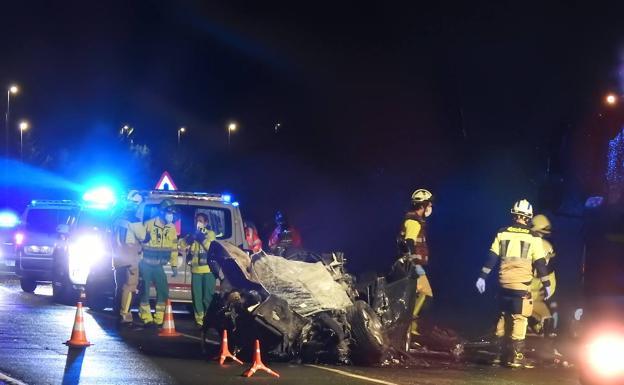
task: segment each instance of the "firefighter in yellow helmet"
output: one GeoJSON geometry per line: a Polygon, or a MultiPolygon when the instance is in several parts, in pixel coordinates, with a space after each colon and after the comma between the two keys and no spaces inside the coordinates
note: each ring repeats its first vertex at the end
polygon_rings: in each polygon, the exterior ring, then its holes
{"type": "Polygon", "coordinates": [[[116,305],[119,306],[120,322],[123,325],[132,325],[133,319],[130,309],[133,295],[137,293],[139,278],[139,264],[141,257],[141,245],[146,236],[146,231],[142,221],[139,217],[140,209],[143,199],[137,190],[133,190],[128,193],[126,204],[123,211],[115,220],[113,224],[113,240],[114,258],[113,260],[115,272],[116,296],[116,305]]]}
{"type": "Polygon", "coordinates": [[[412,194],[410,210],[405,215],[397,241],[400,257],[393,267],[394,271],[400,270],[409,274],[414,274],[417,276],[416,285],[416,298],[412,314],[412,321],[407,332],[406,349],[409,349],[410,342],[415,342],[416,337],[419,335],[417,321],[420,313],[428,297],[434,296],[424,268],[428,264],[429,256],[429,251],[427,243],[427,239],[426,218],[431,215],[433,206],[433,197],[432,193],[424,189],[418,189],[412,194]]]}
{"type": "Polygon", "coordinates": [[[204,213],[198,212],[195,217],[196,227],[196,232],[192,235],[188,236],[180,240],[180,249],[187,250],[187,255],[190,259],[192,278],[192,298],[195,321],[198,326],[203,326],[204,316],[212,301],[216,283],[216,279],[212,272],[208,263],[208,252],[211,242],[216,240],[216,234],[208,226],[208,216],[204,213]]]}
{"type": "Polygon", "coordinates": [[[499,280],[501,288],[500,297],[500,315],[496,328],[496,336],[501,349],[494,363],[500,363],[503,346],[503,342],[510,342],[505,352],[507,366],[532,368],[530,363],[526,362],[523,353],[523,349],[529,317],[532,313],[533,309],[530,286],[533,279],[533,270],[544,287],[546,301],[551,295],[551,286],[545,256],[542,239],[530,229],[529,223],[533,215],[533,209],[528,200],[522,199],[514,204],[511,210],[513,224],[499,230],[490,248],[489,256],[475,285],[481,294],[485,291],[485,280],[496,264],[500,261],[499,280]],[[504,337],[509,337],[509,341],[503,341],[504,337]],[[512,332],[508,335],[509,328],[512,332]]]}
{"type": "Polygon", "coordinates": [[[552,245],[546,238],[551,235],[551,224],[548,218],[544,215],[539,214],[532,219],[532,229],[542,240],[549,276],[551,297],[549,301],[545,301],[545,292],[541,281],[535,272],[531,285],[531,290],[533,301],[533,312],[530,320],[535,322],[533,328],[536,332],[544,335],[544,337],[555,337],[558,318],[557,303],[552,300],[552,295],[555,295],[556,283],[556,279],[553,260],[556,254],[552,245]]]}
{"type": "Polygon", "coordinates": [[[163,266],[170,262],[174,278],[177,274],[178,250],[177,230],[174,224],[175,204],[171,199],[164,199],[159,206],[159,215],[145,222],[145,228],[147,234],[143,248],[143,258],[140,264],[140,274],[143,281],[143,288],[139,310],[140,319],[147,325],[151,324],[162,325],[166,303],[168,296],[168,286],[167,279],[163,266]],[[157,297],[155,312],[152,318],[149,300],[151,283],[155,285],[157,297]]]}

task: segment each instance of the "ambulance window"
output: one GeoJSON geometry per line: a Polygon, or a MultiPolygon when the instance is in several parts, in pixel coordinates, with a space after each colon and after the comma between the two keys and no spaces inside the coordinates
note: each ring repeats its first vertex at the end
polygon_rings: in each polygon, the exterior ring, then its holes
{"type": "Polygon", "coordinates": [[[205,214],[208,218],[208,226],[211,230],[215,232],[217,239],[227,239],[232,236],[231,219],[231,214],[230,210],[218,208],[197,207],[195,211],[195,216],[199,213],[205,214]]]}

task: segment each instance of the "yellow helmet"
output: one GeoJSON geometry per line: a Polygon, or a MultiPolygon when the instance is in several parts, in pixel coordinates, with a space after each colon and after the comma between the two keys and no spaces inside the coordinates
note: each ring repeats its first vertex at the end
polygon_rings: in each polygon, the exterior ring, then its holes
{"type": "Polygon", "coordinates": [[[414,191],[411,198],[413,203],[418,203],[427,201],[431,201],[433,198],[433,194],[427,190],[425,189],[416,189],[418,190],[414,191]]]}
{"type": "Polygon", "coordinates": [[[527,199],[523,199],[514,203],[514,204],[511,210],[511,214],[523,216],[528,218],[532,218],[533,216],[533,209],[531,204],[527,199]]]}
{"type": "Polygon", "coordinates": [[[549,235],[551,232],[551,224],[549,220],[545,215],[540,214],[535,216],[532,220],[532,230],[541,234],[545,235],[549,235]]]}

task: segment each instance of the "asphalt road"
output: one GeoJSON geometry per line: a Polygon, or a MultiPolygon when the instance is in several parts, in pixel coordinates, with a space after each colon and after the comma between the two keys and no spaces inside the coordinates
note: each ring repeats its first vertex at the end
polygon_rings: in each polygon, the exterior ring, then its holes
{"type": "MultiPolygon", "coordinates": [[[[5,277],[0,279],[0,372],[28,384],[242,384],[246,383],[263,384],[271,383],[312,385],[341,384],[433,384],[437,385],[456,384],[510,384],[559,385],[578,384],[574,370],[554,369],[514,370],[475,365],[451,366],[439,365],[429,368],[377,368],[299,365],[283,363],[270,363],[271,368],[281,374],[279,380],[260,372],[250,379],[240,377],[247,365],[229,364],[223,367],[201,353],[197,331],[193,327],[190,315],[177,311],[175,318],[177,330],[185,334],[181,337],[169,338],[158,337],[155,330],[116,330],[114,316],[109,312],[96,313],[85,311],[85,326],[87,337],[94,345],[84,350],[70,349],[62,344],[70,337],[76,308],[52,303],[50,286],[40,286],[34,294],[22,293],[16,280],[5,277]]],[[[7,381],[0,375],[0,384],[7,381]]]]}

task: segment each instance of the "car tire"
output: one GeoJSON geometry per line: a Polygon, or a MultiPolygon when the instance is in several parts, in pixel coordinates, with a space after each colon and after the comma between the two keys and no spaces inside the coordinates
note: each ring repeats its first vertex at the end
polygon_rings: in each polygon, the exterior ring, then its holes
{"type": "Polygon", "coordinates": [[[61,285],[57,282],[52,282],[52,293],[53,301],[60,304],[69,305],[75,305],[79,298],[79,292],[71,287],[70,287],[68,283],[61,285]]]}
{"type": "Polygon", "coordinates": [[[21,278],[20,281],[20,285],[22,290],[27,293],[32,293],[36,290],[37,286],[37,282],[35,280],[28,278],[21,278]]]}
{"type": "Polygon", "coordinates": [[[367,365],[372,364],[379,363],[385,351],[386,339],[382,331],[382,325],[380,320],[371,307],[364,301],[359,300],[355,302],[354,306],[348,309],[347,317],[351,327],[351,333],[355,345],[351,350],[351,357],[354,363],[367,365]]]}

